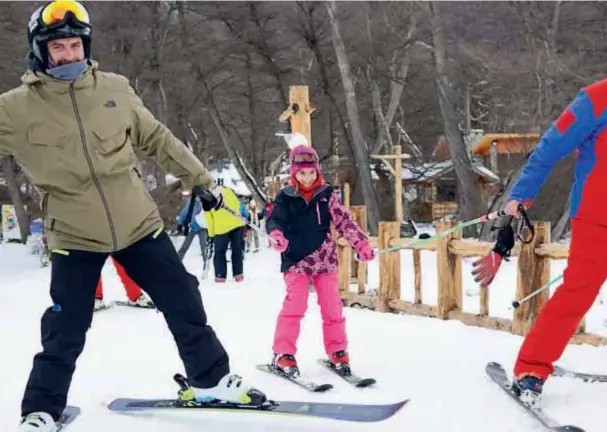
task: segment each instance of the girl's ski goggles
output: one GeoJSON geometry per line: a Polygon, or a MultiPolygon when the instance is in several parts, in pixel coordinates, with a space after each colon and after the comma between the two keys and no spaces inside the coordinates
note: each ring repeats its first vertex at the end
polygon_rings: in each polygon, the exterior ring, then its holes
{"type": "Polygon", "coordinates": [[[302,163],[317,163],[318,161],[318,156],[315,154],[310,152],[307,152],[303,153],[299,153],[294,156],[291,161],[291,163],[297,164],[302,163]]]}

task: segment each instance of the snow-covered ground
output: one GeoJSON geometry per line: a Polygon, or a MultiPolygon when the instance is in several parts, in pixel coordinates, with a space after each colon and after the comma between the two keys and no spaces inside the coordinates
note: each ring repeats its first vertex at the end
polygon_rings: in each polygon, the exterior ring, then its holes
{"type": "MultiPolygon", "coordinates": [[[[74,377],[69,400],[83,409],[83,415],[67,429],[71,432],[129,432],[136,430],[151,432],[238,431],[338,431],[476,432],[543,431],[542,427],[532,420],[484,375],[484,364],[495,359],[510,368],[522,339],[511,334],[466,326],[458,322],[353,309],[346,309],[352,366],[359,374],[376,377],[376,388],[354,389],[317,366],[314,360],[323,355],[320,317],[315,295],[311,294],[309,312],[303,323],[298,355],[300,367],[311,380],[332,382],[336,389],[324,394],[312,394],[256,370],[254,365],[269,360],[275,321],[283,299],[284,287],[278,269],[278,254],[263,248],[259,254],[247,256],[245,264],[246,283],[217,285],[210,280],[202,282],[200,287],[210,321],[231,355],[231,366],[274,399],[381,403],[411,398],[411,402],[392,418],[382,423],[361,424],[249,414],[175,412],[136,417],[110,413],[103,405],[115,397],[172,397],[178,389],[170,377],[183,369],[162,315],[152,311],[116,307],[96,314],[74,377]]],[[[40,347],[39,317],[50,302],[48,291],[50,270],[40,268],[36,257],[27,255],[27,248],[4,243],[0,248],[0,345],[2,349],[0,373],[0,432],[16,430],[21,398],[33,357],[40,347]]],[[[583,427],[588,432],[604,431],[607,424],[607,384],[587,384],[568,379],[552,378],[546,386],[544,401],[548,413],[559,420],[583,427]]],[[[570,346],[559,364],[579,370],[607,373],[607,348],[570,346]]],[[[491,291],[491,311],[494,316],[511,316],[508,310],[514,291],[516,261],[505,264],[491,291]]],[[[436,302],[436,274],[434,253],[422,252],[423,292],[427,303],[436,302]]],[[[112,264],[108,262],[103,274],[106,299],[124,298],[124,294],[112,264]]],[[[411,252],[403,250],[403,298],[412,298],[411,252]]],[[[194,243],[185,259],[186,266],[198,277],[202,272],[199,248],[194,243]]],[[[600,322],[607,314],[604,306],[597,304],[592,310],[588,324],[589,330],[605,333],[600,322]]],[[[467,260],[464,269],[464,289],[473,291],[475,287],[469,273],[471,260],[467,260]]],[[[370,268],[369,288],[377,288],[377,267],[375,262],[370,268]]],[[[473,311],[479,298],[465,296],[465,309],[473,311]]],[[[564,263],[554,262],[553,275],[562,270],[564,263]]]]}

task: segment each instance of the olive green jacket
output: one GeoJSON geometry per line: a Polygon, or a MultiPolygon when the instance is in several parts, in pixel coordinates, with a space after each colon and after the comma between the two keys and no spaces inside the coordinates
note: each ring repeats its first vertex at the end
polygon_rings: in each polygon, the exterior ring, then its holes
{"type": "Polygon", "coordinates": [[[0,156],[12,155],[25,172],[42,197],[41,207],[45,215],[45,228],[51,249],[73,249],[103,252],[110,252],[122,249],[151,233],[163,228],[157,206],[149,193],[138,169],[138,160],[134,148],[154,158],[162,169],[180,178],[188,188],[198,184],[208,188],[213,182],[204,166],[189,149],[149,112],[123,76],[99,71],[94,63],[82,78],[72,83],[58,80],[44,74],[28,71],[23,75],[21,86],[0,95],[0,156]]]}

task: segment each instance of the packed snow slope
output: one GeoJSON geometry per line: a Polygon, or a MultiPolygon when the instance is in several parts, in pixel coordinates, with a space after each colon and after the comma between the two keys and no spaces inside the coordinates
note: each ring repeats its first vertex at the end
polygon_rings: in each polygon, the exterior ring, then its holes
{"type": "MultiPolygon", "coordinates": [[[[212,281],[212,269],[208,280],[201,281],[200,288],[210,322],[230,354],[232,369],[263,390],[273,399],[318,401],[382,403],[411,398],[411,402],[392,418],[381,423],[359,424],[268,415],[186,412],[131,416],[109,413],[104,404],[117,397],[173,397],[178,389],[171,377],[183,369],[161,313],[116,306],[96,314],[73,380],[69,402],[82,407],[83,413],[66,431],[71,432],[112,432],[264,431],[363,431],[476,432],[539,431],[544,430],[494,385],[484,374],[484,365],[490,361],[500,361],[510,370],[522,338],[507,333],[469,327],[457,322],[352,309],[346,310],[352,367],[358,374],[378,379],[375,388],[354,389],[318,366],[315,360],[323,355],[320,316],[314,293],[310,295],[308,314],[304,319],[297,357],[303,373],[311,380],[335,384],[334,390],[324,394],[312,394],[254,369],[255,365],[270,360],[275,320],[285,292],[279,271],[278,254],[263,248],[259,253],[247,255],[245,266],[246,283],[218,285],[212,281]]],[[[0,432],[16,431],[22,394],[30,370],[33,356],[40,348],[39,318],[50,302],[48,292],[50,269],[40,268],[38,260],[21,245],[3,244],[0,248],[0,345],[2,349],[0,376],[0,432]]],[[[569,379],[554,378],[546,385],[544,401],[547,413],[564,422],[577,425],[589,432],[605,431],[607,425],[607,384],[587,384],[569,379]]],[[[559,364],[584,371],[607,373],[607,349],[584,346],[570,346],[559,364]]],[[[492,306],[497,301],[506,310],[512,294],[514,263],[507,263],[504,273],[492,288],[492,306]]],[[[103,273],[106,299],[124,299],[124,293],[112,264],[108,261],[103,273]]],[[[423,261],[424,290],[430,290],[435,282],[435,267],[433,254],[424,252],[423,261]]],[[[192,273],[200,277],[202,270],[199,248],[193,244],[184,262],[192,273]]],[[[407,292],[410,261],[403,251],[403,292],[407,292]]],[[[376,267],[371,267],[369,288],[377,288],[376,267]]],[[[474,284],[466,277],[464,289],[473,294],[474,284]]],[[[466,304],[477,304],[477,297],[466,297],[466,304]]],[[[596,305],[595,316],[603,314],[603,306],[596,305]]]]}

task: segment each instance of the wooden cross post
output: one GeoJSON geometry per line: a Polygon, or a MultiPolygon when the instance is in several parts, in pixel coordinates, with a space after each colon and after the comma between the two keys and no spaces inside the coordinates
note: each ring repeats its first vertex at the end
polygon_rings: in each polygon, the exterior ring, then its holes
{"type": "Polygon", "coordinates": [[[308,86],[302,85],[290,86],[289,91],[289,107],[279,116],[279,121],[284,122],[290,122],[291,133],[300,133],[306,137],[308,145],[312,146],[311,129],[311,113],[315,110],[315,106],[309,102],[309,91],[308,86]]]}
{"type": "Polygon", "coordinates": [[[404,218],[403,199],[403,194],[402,163],[404,159],[409,159],[411,155],[402,152],[402,147],[396,144],[393,148],[393,154],[389,155],[371,155],[372,158],[381,160],[394,178],[395,198],[395,219],[399,224],[403,222],[404,218]],[[390,160],[396,161],[393,167],[390,160]]]}

